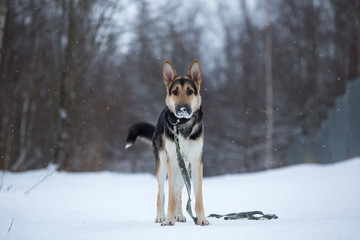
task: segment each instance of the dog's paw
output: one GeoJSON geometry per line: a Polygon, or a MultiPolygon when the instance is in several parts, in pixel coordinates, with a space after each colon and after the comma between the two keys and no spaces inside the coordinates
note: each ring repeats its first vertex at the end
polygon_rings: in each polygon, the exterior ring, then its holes
{"type": "Polygon", "coordinates": [[[155,219],[155,223],[161,223],[165,221],[165,215],[158,215],[155,219]]]}
{"type": "Polygon", "coordinates": [[[204,219],[198,219],[196,224],[202,226],[206,226],[210,224],[210,222],[208,220],[204,219]]]}
{"type": "Polygon", "coordinates": [[[161,224],[161,226],[171,226],[175,225],[175,218],[166,218],[165,221],[164,220],[161,224]]]}
{"type": "Polygon", "coordinates": [[[186,219],[184,215],[179,215],[175,217],[176,221],[181,222],[186,222],[186,219]]]}

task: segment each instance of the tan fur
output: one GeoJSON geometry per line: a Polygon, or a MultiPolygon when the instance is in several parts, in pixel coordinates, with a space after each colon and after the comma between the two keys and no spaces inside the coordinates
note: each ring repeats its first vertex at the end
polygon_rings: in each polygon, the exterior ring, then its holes
{"type": "MultiPolygon", "coordinates": [[[[184,104],[189,103],[193,111],[192,112],[192,113],[198,111],[200,106],[201,106],[201,97],[199,94],[196,96],[193,94],[189,96],[187,93],[188,88],[189,89],[193,91],[195,91],[191,85],[185,82],[184,86],[181,86],[181,84],[176,84],[174,88],[178,90],[179,94],[178,96],[170,95],[172,96],[167,95],[166,100],[166,104],[173,112],[175,109],[175,104],[184,104]]],[[[200,91],[200,88],[198,88],[198,91],[200,91]]],[[[169,88],[168,86],[167,89],[169,88]]]]}
{"type": "Polygon", "coordinates": [[[200,64],[198,60],[194,60],[190,67],[188,72],[188,76],[184,76],[183,78],[191,80],[192,79],[194,81],[198,95],[195,96],[194,94],[190,95],[187,94],[188,89],[195,91],[191,85],[187,83],[183,86],[176,84],[175,87],[179,93],[177,96],[168,94],[171,83],[176,80],[182,78],[177,75],[176,71],[172,64],[167,60],[163,63],[163,73],[164,83],[166,87],[167,94],[166,99],[166,104],[174,113],[175,109],[175,104],[183,104],[187,103],[191,106],[192,112],[190,115],[195,112],[199,109],[201,105],[200,86],[202,79],[200,67],[200,64]]]}
{"type": "Polygon", "coordinates": [[[194,60],[190,67],[188,72],[188,76],[189,76],[195,81],[198,88],[200,89],[200,85],[202,81],[202,77],[200,68],[200,64],[198,60],[196,60],[198,59],[194,60]]]}
{"type": "MultiPolygon", "coordinates": [[[[162,226],[169,225],[174,225],[176,221],[185,221],[182,211],[181,194],[184,184],[178,164],[175,145],[173,141],[163,136],[164,150],[160,152],[156,170],[156,174],[158,182],[157,209],[157,215],[156,222],[162,222],[162,226]],[[168,211],[166,218],[164,211],[164,199],[163,192],[166,170],[167,170],[169,185],[168,211]]],[[[169,95],[169,89],[172,82],[179,78],[174,67],[170,62],[166,60],[163,65],[163,77],[167,92],[166,101],[166,105],[171,111],[175,111],[176,104],[188,104],[191,108],[190,118],[201,106],[200,86],[202,79],[199,60],[194,60],[189,69],[188,74],[185,78],[194,81],[196,89],[192,89],[193,85],[185,82],[183,86],[180,84],[175,85],[172,89],[176,89],[179,93],[169,95]],[[188,94],[189,90],[198,92],[198,94],[188,94]]],[[[208,225],[209,223],[205,217],[203,203],[202,189],[203,165],[201,161],[203,144],[203,130],[201,136],[195,140],[179,136],[179,142],[187,168],[191,171],[194,193],[195,191],[195,210],[198,220],[197,224],[202,225],[208,225]]]]}

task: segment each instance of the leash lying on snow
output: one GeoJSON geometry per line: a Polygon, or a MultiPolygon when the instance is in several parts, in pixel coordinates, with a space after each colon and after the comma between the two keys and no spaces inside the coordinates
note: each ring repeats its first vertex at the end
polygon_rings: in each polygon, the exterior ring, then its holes
{"type": "MultiPolygon", "coordinates": [[[[177,160],[187,191],[188,195],[188,199],[186,207],[186,210],[193,220],[196,225],[197,223],[197,218],[193,216],[191,205],[191,200],[190,196],[191,192],[191,184],[189,175],[184,161],[180,151],[180,147],[178,139],[177,125],[178,121],[174,125],[174,140],[176,147],[177,156],[177,160]]],[[[230,213],[225,215],[215,214],[210,214],[208,217],[224,218],[226,220],[231,220],[242,219],[246,218],[250,220],[277,219],[278,217],[277,215],[273,214],[264,214],[260,211],[249,211],[251,212],[230,213]]]]}
{"type": "Polygon", "coordinates": [[[250,220],[257,220],[270,219],[277,219],[278,217],[277,215],[273,214],[264,214],[260,211],[253,211],[249,212],[231,213],[224,215],[214,214],[210,214],[208,217],[224,218],[226,220],[231,220],[242,219],[246,218],[250,220]]]}

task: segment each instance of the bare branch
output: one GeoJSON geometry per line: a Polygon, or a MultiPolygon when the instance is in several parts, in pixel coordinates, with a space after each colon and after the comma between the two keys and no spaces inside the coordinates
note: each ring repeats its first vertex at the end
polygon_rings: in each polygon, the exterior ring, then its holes
{"type": "Polygon", "coordinates": [[[11,223],[7,232],[8,234],[11,230],[13,225],[14,219],[14,218],[13,216],[11,223]]]}
{"type": "Polygon", "coordinates": [[[25,192],[24,195],[28,194],[28,193],[39,185],[43,182],[55,172],[56,171],[55,169],[46,175],[37,183],[25,192]]]}

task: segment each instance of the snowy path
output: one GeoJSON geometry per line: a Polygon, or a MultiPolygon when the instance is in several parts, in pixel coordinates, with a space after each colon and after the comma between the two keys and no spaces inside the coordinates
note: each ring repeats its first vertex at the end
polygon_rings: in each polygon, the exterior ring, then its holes
{"type": "MultiPolygon", "coordinates": [[[[212,225],[207,227],[195,226],[187,215],[188,223],[178,223],[173,227],[163,227],[154,223],[156,200],[156,178],[148,174],[122,174],[105,172],[99,173],[55,173],[27,194],[23,194],[52,170],[50,169],[15,174],[5,173],[0,192],[0,239],[48,240],[115,239],[173,239],[222,239],[327,239],[360,239],[360,158],[332,165],[302,165],[264,172],[208,178],[204,180],[204,201],[206,213],[225,213],[256,210],[277,214],[280,219],[259,221],[242,220],[228,221],[209,218],[212,225]]],[[[184,202],[187,195],[183,192],[184,202]]]]}

